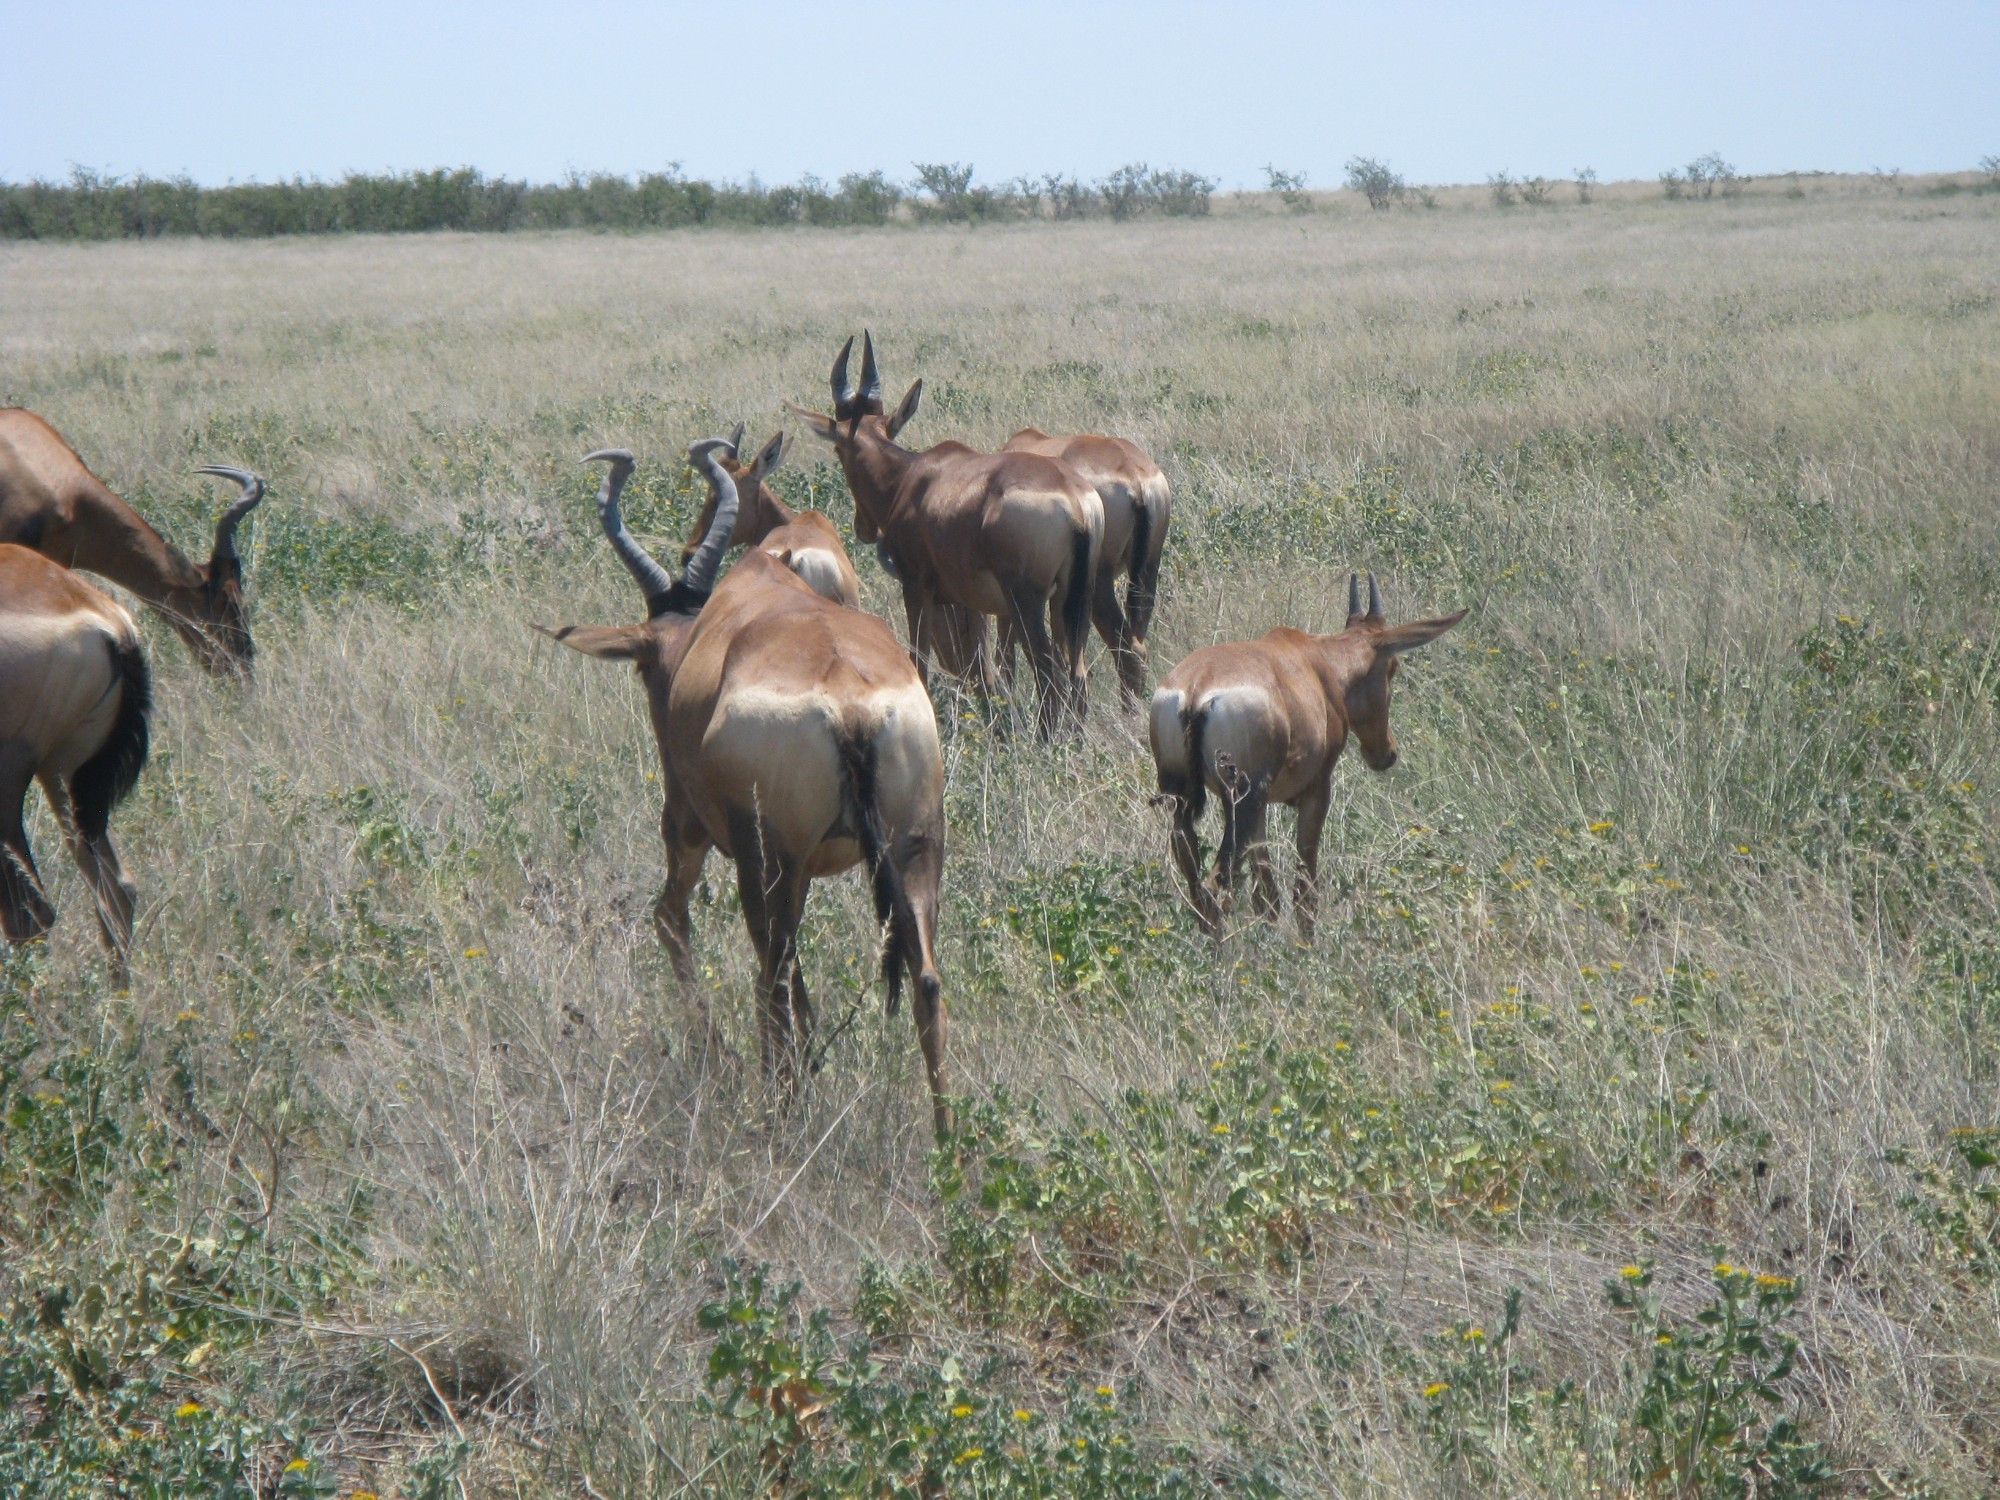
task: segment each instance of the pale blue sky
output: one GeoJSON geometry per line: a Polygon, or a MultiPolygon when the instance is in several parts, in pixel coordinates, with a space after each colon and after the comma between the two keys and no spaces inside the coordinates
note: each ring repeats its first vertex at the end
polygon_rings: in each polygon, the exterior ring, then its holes
{"type": "Polygon", "coordinates": [[[633,4],[349,0],[338,5],[212,0],[178,4],[3,0],[9,58],[0,83],[0,179],[65,175],[73,163],[120,173],[189,174],[202,183],[463,164],[543,181],[572,169],[635,172],[679,160],[692,175],[784,181],[880,167],[904,179],[913,160],[970,160],[982,181],[1055,170],[1094,176],[1132,160],[1197,169],[1232,187],[1259,184],[1267,161],[1334,185],[1349,155],[1373,154],[1420,182],[1480,181],[1495,170],[1560,175],[1589,164],[1605,179],[1644,177],[1713,149],[1745,171],[1967,168],[2000,148],[2000,3],[1614,3],[1317,5],[1268,0],[1193,5],[1034,0],[1020,4],[855,3],[633,4]]]}

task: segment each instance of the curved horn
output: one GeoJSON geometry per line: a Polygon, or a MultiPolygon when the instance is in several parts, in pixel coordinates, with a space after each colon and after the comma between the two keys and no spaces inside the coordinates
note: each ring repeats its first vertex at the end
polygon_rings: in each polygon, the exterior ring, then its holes
{"type": "Polygon", "coordinates": [[[740,451],[746,430],[746,424],[740,420],[736,425],[731,436],[727,441],[726,450],[729,457],[733,459],[740,459],[741,455],[740,451]]]}
{"type": "Polygon", "coordinates": [[[850,415],[855,393],[848,374],[848,364],[852,349],[853,340],[851,334],[833,363],[830,383],[834,402],[834,416],[843,418],[850,415]]]}
{"type": "Polygon", "coordinates": [[[872,333],[864,329],[864,344],[861,377],[861,386],[857,396],[857,402],[863,410],[880,413],[882,409],[882,384],[872,345],[872,333]]]}
{"type": "Polygon", "coordinates": [[[1369,617],[1379,621],[1385,619],[1385,614],[1381,594],[1374,574],[1370,570],[1368,574],[1369,596],[1369,617]]]}
{"type": "Polygon", "coordinates": [[[236,560],[235,533],[242,519],[262,501],[265,491],[265,480],[248,470],[218,465],[199,466],[194,472],[229,479],[241,487],[242,495],[226,509],[218,520],[211,563],[236,560]]]}
{"type": "Polygon", "coordinates": [[[581,463],[605,462],[611,465],[599,489],[598,506],[601,526],[612,547],[639,584],[646,598],[650,616],[659,614],[673,587],[673,580],[663,567],[633,538],[625,526],[619,504],[620,493],[636,466],[633,454],[626,449],[601,449],[586,455],[581,463]]]}
{"type": "Polygon", "coordinates": [[[1349,578],[1348,601],[1348,617],[1350,624],[1363,616],[1360,594],[1360,581],[1358,573],[1351,572],[1349,578]]]}
{"type": "Polygon", "coordinates": [[[696,443],[687,450],[689,463],[705,475],[715,501],[715,513],[707,533],[684,568],[678,589],[683,595],[693,595],[695,606],[711,591],[734,529],[739,503],[737,488],[731,476],[721,466],[715,454],[728,446],[723,440],[711,438],[696,443]]]}

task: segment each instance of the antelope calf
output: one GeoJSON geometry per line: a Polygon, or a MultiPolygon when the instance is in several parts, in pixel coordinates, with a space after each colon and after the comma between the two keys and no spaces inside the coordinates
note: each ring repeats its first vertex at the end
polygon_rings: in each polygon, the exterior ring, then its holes
{"type": "Polygon", "coordinates": [[[917,453],[894,441],[919,408],[923,381],[916,380],[893,413],[886,413],[870,335],[865,334],[860,390],[848,378],[851,337],[835,360],[830,381],[835,408],[831,416],[789,406],[817,435],[833,445],[855,503],[855,533],[862,542],[874,544],[902,585],[908,629],[919,661],[934,655],[955,675],[976,673],[983,689],[994,687],[986,617],[1002,618],[1025,645],[1037,678],[1041,732],[1051,736],[1069,715],[1083,716],[1089,603],[1104,529],[1103,510],[1095,490],[1064,463],[1032,452],[985,454],[951,441],[917,453]]]}
{"type": "MultiPolygon", "coordinates": [[[[782,433],[775,435],[747,467],[739,461],[743,429],[740,423],[726,450],[718,450],[718,460],[735,483],[739,499],[737,518],[728,546],[756,546],[778,558],[821,596],[856,609],[861,607],[859,580],[830,518],[818,511],[793,512],[764,482],[782,463],[788,446],[782,433]]],[[[694,555],[699,539],[706,535],[714,516],[718,498],[711,492],[682,551],[683,566],[694,555]]]]}
{"type": "MultiPolygon", "coordinates": [[[[1052,436],[1030,426],[1013,434],[1001,451],[1031,452],[1064,461],[1098,492],[1104,515],[1104,531],[1092,593],[1092,617],[1118,671],[1122,698],[1128,707],[1137,704],[1145,691],[1146,635],[1156,603],[1160,567],[1170,520],[1170,488],[1164,473],[1146,453],[1125,439],[1100,435],[1052,436]],[[1128,579],[1122,603],[1115,582],[1121,573],[1128,579]]],[[[1012,644],[1003,627],[1002,655],[1009,656],[1012,644]]]]}
{"type": "Polygon", "coordinates": [[[0,933],[11,942],[24,942],[45,933],[54,920],[26,834],[24,815],[28,783],[38,779],[84,879],[94,893],[103,940],[121,966],[130,946],[135,896],[108,835],[109,813],[132,789],[148,757],[151,677],[133,619],[119,604],[75,575],[25,547],[0,543],[0,933]]]}
{"type": "Polygon", "coordinates": [[[936,929],[944,847],[943,772],[937,729],[927,691],[909,656],[882,620],[823,598],[768,550],[751,550],[718,588],[714,581],[739,511],[738,491],[720,456],[731,445],[715,438],[689,449],[713,489],[710,525],[676,582],[625,532],[617,499],[635,464],[629,452],[603,449],[588,458],[610,464],[598,501],[604,530],[647,596],[649,621],[629,627],[573,627],[543,632],[586,655],[634,662],[645,687],[662,765],[667,880],[655,906],[655,927],[685,991],[695,989],[688,901],[712,846],[736,862],[744,917],[760,960],[757,1000],[761,1054],[767,1074],[794,1082],[815,1022],[796,945],[810,880],[867,865],[878,918],[887,929],[881,968],[893,1012],[905,970],[916,989],[913,1008],[939,1133],[950,1127],[945,1103],[945,1014],[936,962],[936,929]]]}
{"type": "Polygon", "coordinates": [[[1255,641],[1214,645],[1191,653],[1164,678],[1151,700],[1150,737],[1161,799],[1174,809],[1170,849],[1203,929],[1217,936],[1243,859],[1253,863],[1257,910],[1275,922],[1279,899],[1266,840],[1266,812],[1272,801],[1296,808],[1298,861],[1294,899],[1302,937],[1310,942],[1316,908],[1319,846],[1330,799],[1330,777],[1351,732],[1370,768],[1385,772],[1397,762],[1397,749],[1389,725],[1391,688],[1402,654],[1433,641],[1460,621],[1466,612],[1389,627],[1385,621],[1379,588],[1370,572],[1368,607],[1361,607],[1358,575],[1349,575],[1349,614],[1344,630],[1324,637],[1282,627],[1255,641]],[[1213,874],[1203,882],[1197,826],[1212,790],[1223,804],[1224,830],[1213,874]]]}
{"type": "Polygon", "coordinates": [[[254,654],[242,593],[242,568],[234,543],[238,524],[264,498],[264,480],[249,471],[212,464],[197,470],[238,484],[241,494],[219,517],[210,560],[204,566],[191,562],[88,469],[72,447],[45,420],[21,408],[0,408],[0,542],[26,546],[64,567],[90,571],[123,586],[166,619],[207,672],[248,678],[254,654]]]}

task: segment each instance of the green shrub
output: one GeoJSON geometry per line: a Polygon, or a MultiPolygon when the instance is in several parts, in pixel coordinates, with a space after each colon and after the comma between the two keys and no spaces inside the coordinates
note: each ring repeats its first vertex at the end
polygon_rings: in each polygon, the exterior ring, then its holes
{"type": "Polygon", "coordinates": [[[876,1357],[865,1335],[840,1346],[827,1309],[799,1310],[797,1283],[771,1288],[763,1270],[723,1263],[723,1297],[702,1307],[697,1324],[714,1337],[707,1364],[707,1409],[721,1429],[718,1458],[756,1473],[758,1490],[810,1500],[845,1496],[958,1495],[996,1500],[1164,1500],[1213,1494],[1274,1496],[1275,1488],[1254,1473],[1230,1475],[1226,1484],[1210,1481],[1182,1459],[1151,1453],[1130,1425],[1129,1404],[1108,1384],[1073,1383],[1055,1400],[1010,1393],[997,1361],[968,1371],[955,1356],[907,1360],[893,1370],[876,1357]]]}
{"type": "Polygon", "coordinates": [[[1639,1367],[1636,1401],[1619,1442],[1629,1477],[1647,1493],[1679,1496],[1758,1497],[1785,1500],[1823,1490],[1836,1478],[1818,1444],[1805,1439],[1798,1418],[1787,1412],[1783,1383],[1795,1365],[1799,1340],[1784,1328],[1799,1293],[1791,1277],[1756,1274],[1719,1260],[1711,1272],[1715,1297],[1688,1323],[1665,1314],[1650,1262],[1626,1267],[1605,1285],[1612,1307],[1628,1317],[1639,1367]]]}

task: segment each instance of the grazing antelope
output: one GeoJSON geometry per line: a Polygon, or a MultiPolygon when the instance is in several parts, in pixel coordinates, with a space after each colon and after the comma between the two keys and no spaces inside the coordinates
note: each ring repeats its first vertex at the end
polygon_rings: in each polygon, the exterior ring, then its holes
{"type": "Polygon", "coordinates": [[[767,1073],[792,1082],[815,1022],[796,947],[810,880],[867,864],[878,917],[888,930],[881,967],[893,1013],[906,969],[915,989],[913,1008],[939,1133],[950,1128],[945,1103],[945,1014],[936,962],[936,933],[943,854],[942,760],[933,709],[916,667],[883,620],[822,598],[774,555],[753,548],[718,588],[714,581],[739,511],[738,491],[720,456],[730,445],[712,438],[688,450],[712,487],[713,518],[676,582],[625,532],[617,499],[635,464],[624,450],[601,450],[584,461],[610,464],[598,498],[603,530],[646,594],[650,618],[644,625],[543,631],[586,655],[634,662],[646,689],[662,766],[667,880],[654,908],[655,926],[685,991],[695,988],[688,901],[711,846],[736,862],[744,916],[761,963],[757,991],[761,1053],[767,1073]]]}
{"type": "Polygon", "coordinates": [[[132,618],[118,603],[71,572],[22,546],[0,543],[0,933],[11,942],[24,942],[45,933],[56,915],[43,889],[25,829],[24,804],[29,782],[39,780],[79,868],[95,895],[100,928],[107,947],[122,965],[132,935],[135,894],[108,836],[109,813],[131,790],[147,759],[151,702],[149,669],[132,618]]]}
{"type": "MultiPolygon", "coordinates": [[[[728,546],[756,546],[779,558],[821,596],[856,609],[861,607],[859,579],[844,550],[832,520],[819,511],[794,512],[763,482],[780,466],[788,447],[783,433],[775,435],[746,467],[739,461],[743,427],[739,424],[726,450],[718,451],[718,460],[736,485],[740,506],[728,546]]],[[[717,499],[712,491],[682,552],[683,567],[691,559],[713,520],[717,499]]]]}
{"type": "Polygon", "coordinates": [[[234,542],[239,523],[264,498],[264,480],[249,471],[217,465],[202,466],[196,472],[232,480],[242,493],[219,517],[211,557],[205,566],[190,561],[89,470],[71,446],[46,421],[22,408],[0,408],[0,542],[26,546],[63,566],[96,573],[124,587],[167,619],[208,673],[248,677],[254,654],[242,593],[242,568],[234,542]]]}
{"type": "MultiPolygon", "coordinates": [[[[1141,701],[1145,689],[1146,635],[1155,606],[1160,568],[1170,520],[1170,488],[1164,473],[1146,453],[1125,439],[1098,435],[1052,436],[1031,427],[1015,432],[1001,451],[1033,452],[1065,462],[1097,490],[1104,513],[1104,534],[1092,594],[1092,618],[1117,667],[1123,700],[1129,707],[1141,701]],[[1122,604],[1117,594],[1116,580],[1123,573],[1128,581],[1122,604]]],[[[1001,653],[1009,658],[1013,644],[1003,625],[1001,653]]]]}
{"type": "Polygon", "coordinates": [[[1030,453],[983,454],[952,441],[915,453],[894,441],[919,408],[923,381],[915,382],[892,413],[885,412],[871,338],[865,333],[860,391],[848,379],[851,336],[832,368],[833,416],[789,406],[818,436],[833,444],[855,503],[855,532],[860,541],[874,544],[902,585],[911,643],[920,662],[933,654],[956,675],[977,671],[982,687],[993,688],[986,616],[1005,620],[1026,647],[1038,682],[1041,732],[1052,735],[1068,713],[1083,716],[1089,605],[1103,533],[1103,510],[1095,490],[1061,461],[1030,453]]]}
{"type": "Polygon", "coordinates": [[[1170,847],[1203,928],[1216,936],[1243,858],[1253,863],[1259,915],[1277,920],[1278,894],[1265,836],[1266,809],[1272,801],[1296,807],[1298,860],[1294,899],[1302,936],[1310,941],[1316,908],[1319,845],[1329,806],[1331,772],[1352,732],[1369,767],[1386,772],[1398,759],[1389,724],[1391,687],[1402,654],[1433,641],[1460,621],[1466,612],[1388,627],[1378,587],[1370,572],[1368,609],[1361,608],[1358,575],[1350,575],[1348,620],[1343,631],[1325,637],[1280,627],[1256,641],[1219,644],[1193,652],[1169,673],[1151,698],[1150,735],[1161,797],[1175,812],[1170,847]],[[1211,789],[1223,800],[1224,832],[1213,875],[1203,884],[1197,826],[1211,789]]]}

